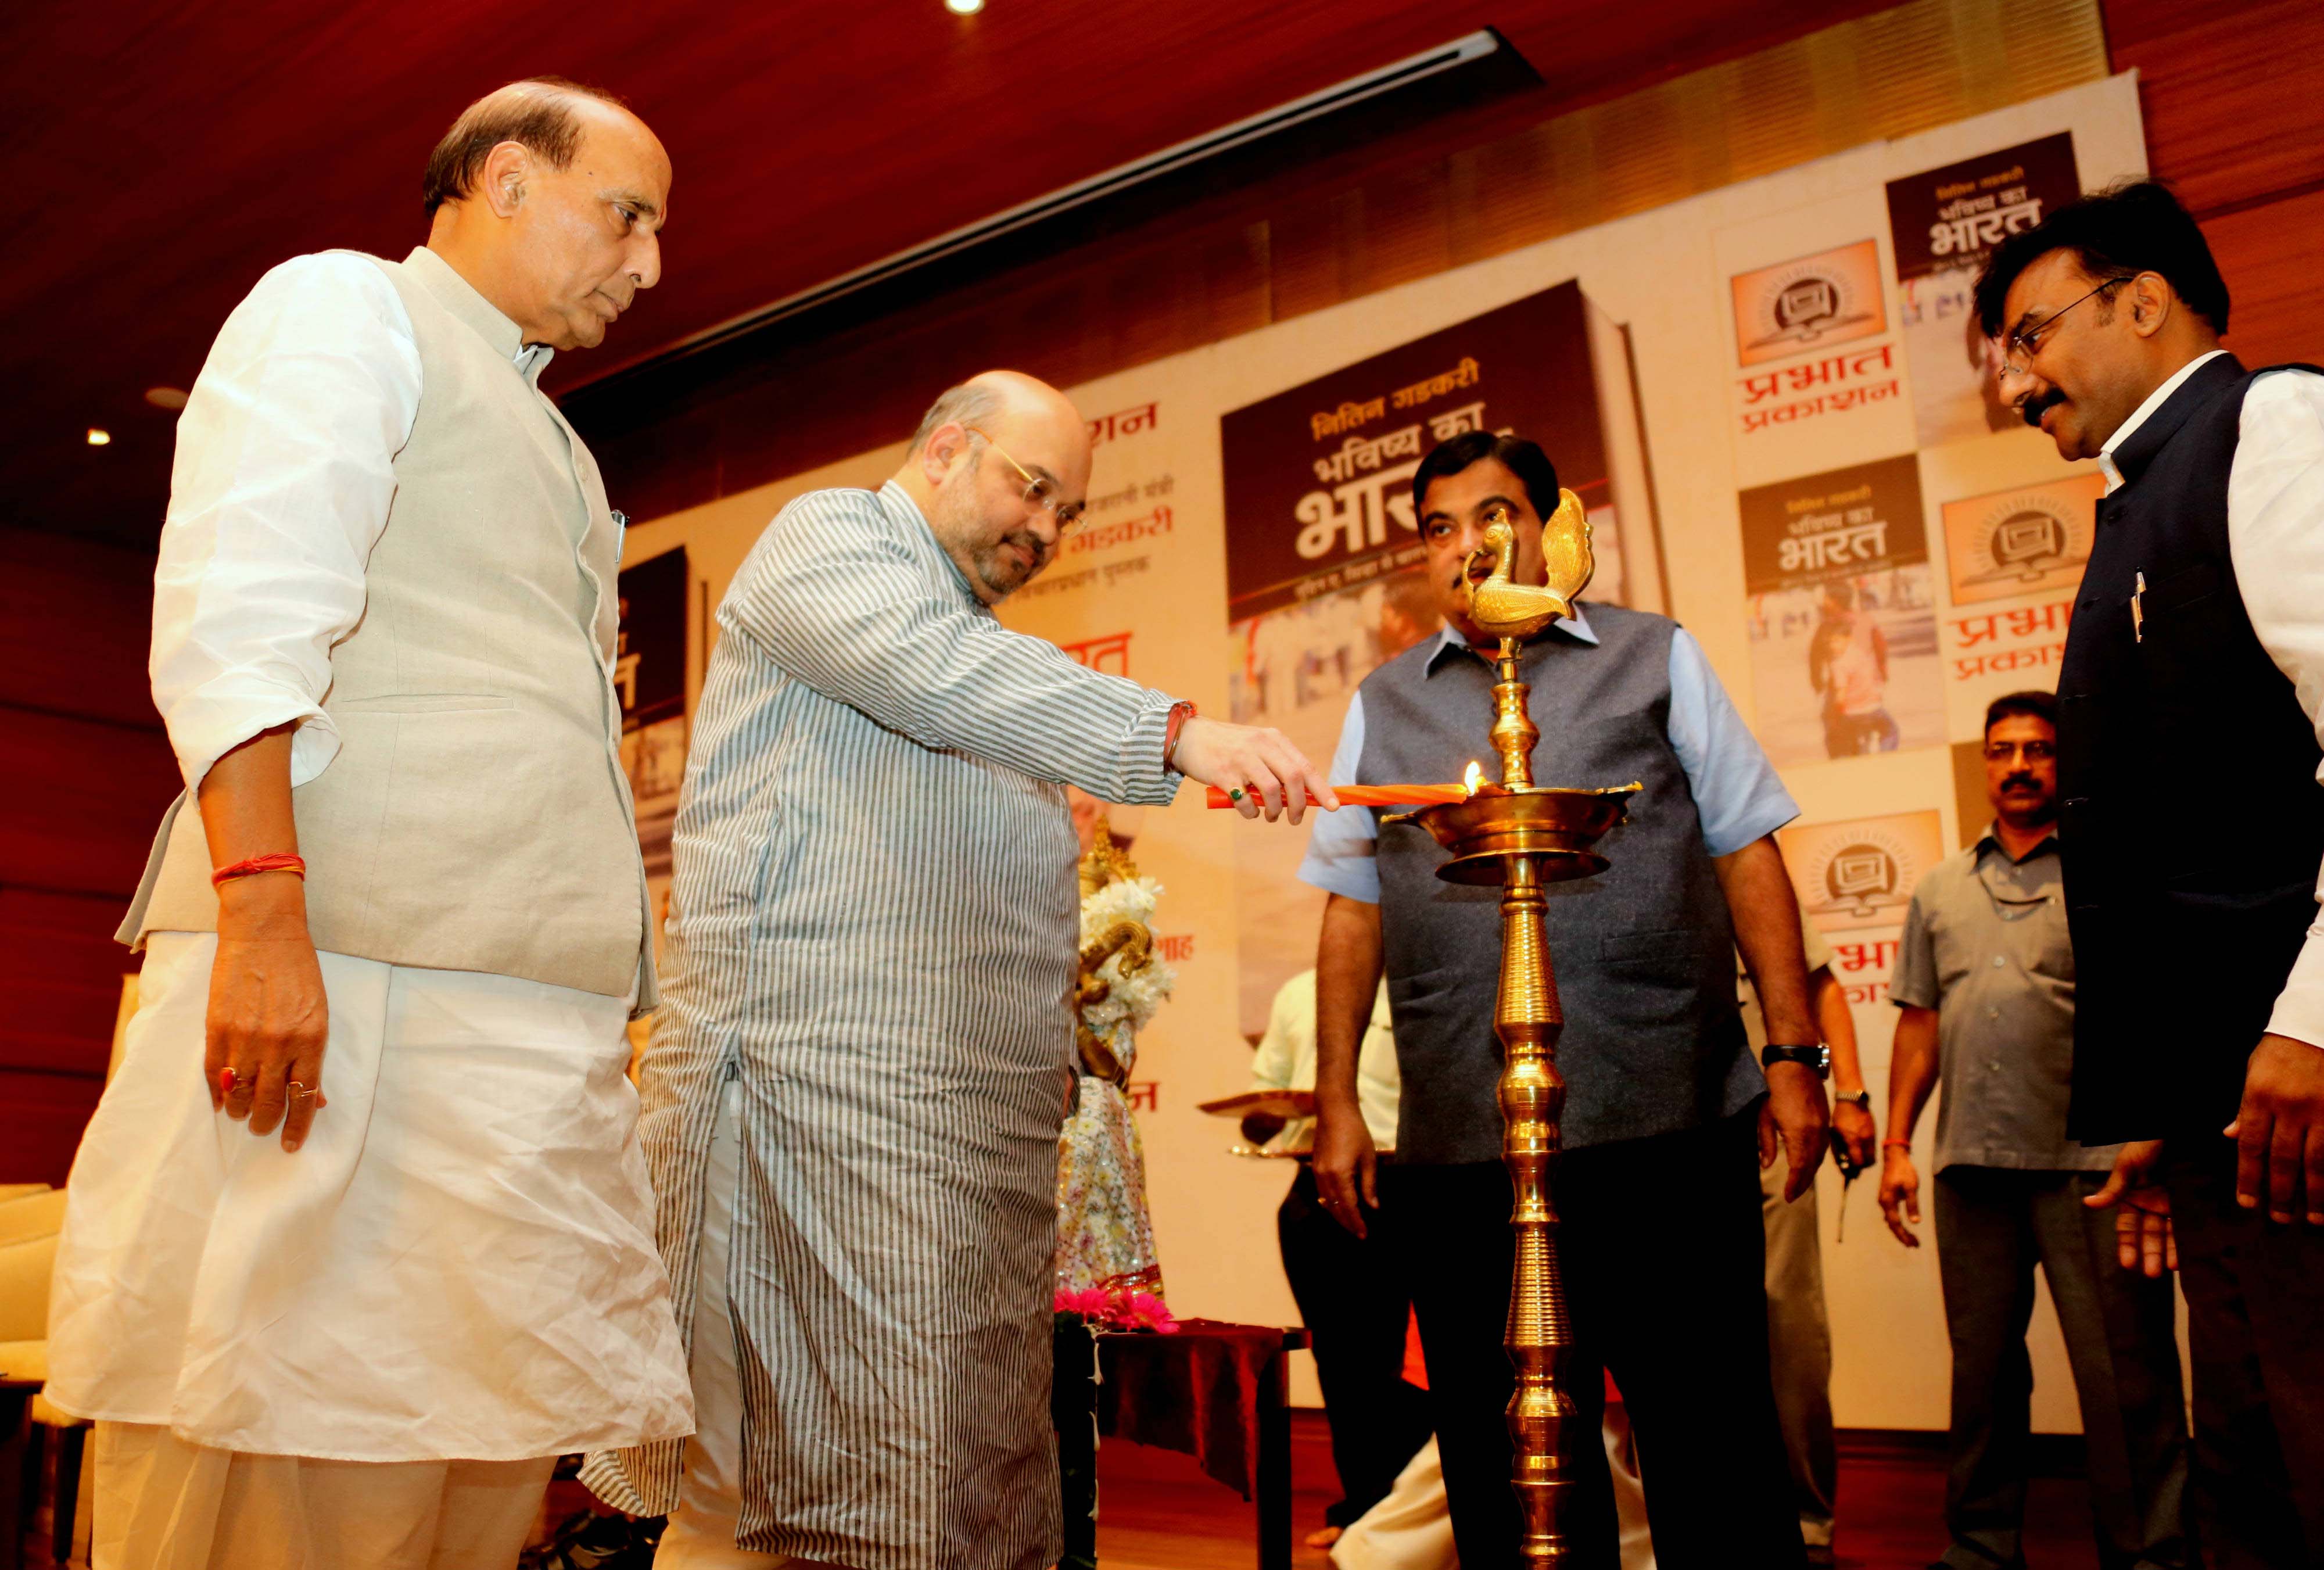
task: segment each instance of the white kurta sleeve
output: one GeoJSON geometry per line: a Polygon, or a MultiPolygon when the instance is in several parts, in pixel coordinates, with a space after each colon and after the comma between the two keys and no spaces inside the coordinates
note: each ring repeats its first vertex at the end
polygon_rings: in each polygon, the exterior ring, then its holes
{"type": "MultiPolygon", "coordinates": [[[[2286,371],[2261,378],[2249,390],[2242,411],[2237,451],[2230,472],[2227,516],[2230,552],[2247,614],[2262,645],[2294,686],[2300,703],[2324,743],[2324,376],[2286,371]]],[[[2324,919],[2312,928],[2275,1004],[2268,1030],[2324,1048],[2324,919]]],[[[2324,897],[2324,871],[2319,871],[2319,897],[2324,897]]]]}
{"type": "Polygon", "coordinates": [[[1181,776],[1163,765],[1163,747],[1171,698],[1126,679],[1090,670],[1044,640],[1014,632],[932,588],[906,546],[853,512],[835,491],[804,497],[776,518],[720,609],[720,623],[764,649],[783,669],[817,691],[930,748],[958,750],[1041,779],[1072,783],[1105,800],[1161,804],[1171,801],[1181,776]]]}
{"type": "Polygon", "coordinates": [[[330,651],[362,616],[366,559],[385,524],[395,488],[392,459],[410,438],[420,395],[420,362],[408,314],[379,267],[350,254],[300,256],[269,272],[226,321],[180,418],[171,497],[157,559],[150,671],[153,693],[189,792],[221,754],[270,727],[293,724],[291,784],[315,779],[337,753],[339,738],[319,705],[330,684],[330,651]]]}

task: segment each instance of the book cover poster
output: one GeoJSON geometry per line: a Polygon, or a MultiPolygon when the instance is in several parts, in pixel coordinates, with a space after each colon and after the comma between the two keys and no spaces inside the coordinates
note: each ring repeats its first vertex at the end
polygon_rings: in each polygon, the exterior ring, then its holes
{"type": "Polygon", "coordinates": [[[1745,490],[1739,494],[1748,613],[1758,739],[1777,766],[1939,744],[1945,741],[1944,700],[1920,484],[1915,457],[1907,454],[1745,490]]]}
{"type": "MultiPolygon", "coordinates": [[[[1333,757],[1351,697],[1370,670],[1439,629],[1443,595],[1427,577],[1409,483],[1425,454],[1440,442],[1472,429],[1519,434],[1539,442],[1589,511],[1601,550],[1589,599],[1620,599],[1619,532],[1610,504],[1609,466],[1592,365],[1587,301],[1570,282],[1366,357],[1220,417],[1226,530],[1230,718],[1278,728],[1319,765],[1333,757]]],[[[1242,1017],[1263,1022],[1277,987],[1314,963],[1316,891],[1296,880],[1306,835],[1240,836],[1236,847],[1242,1017]]],[[[1477,716],[1480,755],[1490,716],[1477,716]]]]}
{"type": "Polygon", "coordinates": [[[2046,213],[2079,196],[2080,182],[2070,133],[2061,133],[1888,182],[1886,191],[1899,293],[1899,312],[1914,395],[1919,446],[1932,447],[2009,428],[2017,417],[1999,399],[1992,353],[1973,309],[1973,284],[1993,251],[2008,235],[2035,226],[2046,213]]]}

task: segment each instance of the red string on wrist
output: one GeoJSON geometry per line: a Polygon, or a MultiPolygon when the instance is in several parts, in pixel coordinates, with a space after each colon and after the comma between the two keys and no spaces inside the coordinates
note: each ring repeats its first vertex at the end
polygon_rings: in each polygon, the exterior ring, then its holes
{"type": "Polygon", "coordinates": [[[1163,757],[1164,766],[1168,767],[1185,720],[1196,716],[1196,706],[1192,701],[1181,700],[1173,704],[1167,717],[1163,757]]]}
{"type": "Polygon", "coordinates": [[[1881,1141],[1881,1149],[1898,1148],[1909,1149],[1912,1141],[1908,1140],[1893,1139],[1881,1141]]]}
{"type": "Polygon", "coordinates": [[[306,863],[295,853],[270,853],[247,858],[215,870],[210,877],[215,888],[229,881],[266,873],[289,872],[303,880],[306,874],[306,863]]]}

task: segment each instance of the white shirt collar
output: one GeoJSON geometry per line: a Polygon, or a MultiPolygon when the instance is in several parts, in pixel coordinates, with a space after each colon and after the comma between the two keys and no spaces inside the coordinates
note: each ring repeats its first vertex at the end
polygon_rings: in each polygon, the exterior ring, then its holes
{"type": "MultiPolygon", "coordinates": [[[[1584,644],[1597,646],[1600,641],[1588,623],[1582,604],[1577,601],[1573,605],[1572,615],[1553,623],[1554,630],[1562,630],[1584,644]]],[[[1448,623],[1441,623],[1437,639],[1429,657],[1432,664],[1438,652],[1448,647],[1467,648],[1466,639],[1448,623]]]]}
{"type": "Polygon", "coordinates": [[[2111,494],[2126,483],[2113,456],[2117,447],[2125,441],[2178,390],[2195,371],[2210,360],[2227,352],[2217,348],[2190,361],[2157,387],[2103,445],[2098,462],[2105,479],[2105,494],[2111,494]]]}

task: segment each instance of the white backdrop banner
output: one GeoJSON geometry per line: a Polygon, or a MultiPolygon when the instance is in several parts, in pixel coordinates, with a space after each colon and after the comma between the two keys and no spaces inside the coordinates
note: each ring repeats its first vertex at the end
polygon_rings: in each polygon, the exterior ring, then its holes
{"type": "MultiPolygon", "coordinates": [[[[1627,335],[1639,429],[1609,444],[1601,467],[1651,482],[1658,552],[1622,519],[1628,598],[1670,610],[1699,638],[1738,706],[1769,741],[1803,816],[1789,839],[1803,850],[1845,837],[1809,886],[1851,955],[1849,975],[1871,1091],[1883,1112],[1893,1010],[1883,996],[1898,895],[1861,882],[1887,875],[1854,840],[1857,828],[1900,876],[1978,828],[1957,808],[1950,743],[1970,742],[1990,696],[2054,680],[2055,604],[2070,596],[2087,543],[2086,480],[2039,433],[1990,419],[1956,319],[1900,284],[1892,201],[1925,262],[1934,223],[2009,224],[2019,202],[2058,199],[2061,147],[2086,187],[2145,172],[2135,78],[2125,76],[1823,160],[1553,240],[1069,389],[1097,437],[1092,522],[1045,576],[1002,608],[1008,623],[1222,716],[1253,709],[1249,638],[1232,638],[1222,419],[1567,282],[1627,335]],[[1833,751],[1806,668],[1830,582],[1886,641],[1893,743],[1833,751]],[[1841,531],[1886,524],[1877,559],[1803,568],[1828,542],[1794,545],[1794,569],[1760,573],[1745,531],[1791,505],[1841,531]],[[1789,637],[1783,661],[1754,655],[1769,637],[1789,637]]],[[[1171,1304],[1181,1313],[1252,1322],[1296,1321],[1277,1255],[1272,1213],[1289,1179],[1283,1166],[1231,1155],[1233,1127],[1196,1113],[1195,1103],[1246,1087],[1255,1015],[1241,956],[1266,950],[1270,974],[1312,947],[1321,897],[1285,880],[1262,900],[1238,892],[1238,864],[1293,865],[1303,833],[1207,811],[1193,789],[1142,818],[1133,854],[1165,887],[1157,926],[1181,984],[1140,1044],[1139,1097],[1158,1244],[1171,1304]]],[[[1944,1427],[1949,1363],[1932,1247],[1906,1252],[1878,1227],[1868,1183],[1855,1186],[1846,1243],[1831,1245],[1840,1185],[1827,1165],[1822,1195],[1837,1420],[1845,1427],[1944,1427]]],[[[901,460],[896,446],[632,528],[633,562],[683,543],[700,605],[714,605],[752,542],[787,499],[819,485],[879,484],[901,460]]],[[[1346,639],[1350,661],[1308,660],[1299,734],[1326,754],[1358,668],[1377,652],[1378,617],[1346,639]]],[[[1344,461],[1357,482],[1417,455],[1345,452],[1345,442],[1413,424],[1411,412],[1286,445],[1285,473],[1344,461]]],[[[2079,1424],[2061,1347],[2047,1314],[2036,1317],[2037,1426],[2069,1432],[2079,1424]]],[[[1425,412],[1475,402],[1456,356],[1364,395],[1452,379],[1425,412]]],[[[689,700],[715,627],[694,616],[689,700]]],[[[1392,554],[1393,513],[1358,554],[1392,554]]],[[[1487,378],[1507,365],[1467,350],[1487,378]]]]}

